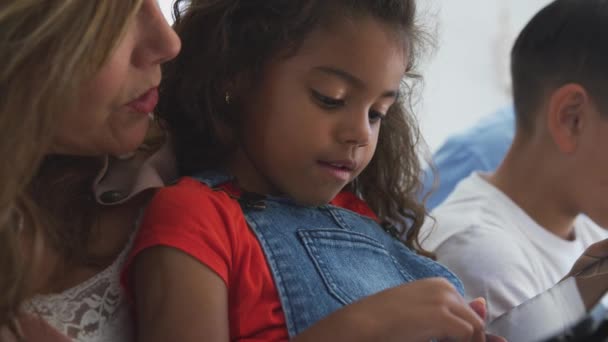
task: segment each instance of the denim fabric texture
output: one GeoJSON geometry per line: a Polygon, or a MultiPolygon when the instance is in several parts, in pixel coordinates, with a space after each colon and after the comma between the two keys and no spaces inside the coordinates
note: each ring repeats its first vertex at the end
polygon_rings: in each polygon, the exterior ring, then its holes
{"type": "MultiPolygon", "coordinates": [[[[433,277],[443,277],[449,280],[462,295],[464,291],[458,278],[443,266],[428,258],[416,254],[387,232],[375,221],[351,211],[331,205],[316,207],[301,207],[289,199],[245,193],[238,199],[248,224],[257,237],[263,250],[278,290],[289,334],[292,338],[321,319],[344,306],[380,291],[422,278],[433,277]]],[[[232,179],[229,175],[214,170],[192,176],[214,189],[232,179]]]]}

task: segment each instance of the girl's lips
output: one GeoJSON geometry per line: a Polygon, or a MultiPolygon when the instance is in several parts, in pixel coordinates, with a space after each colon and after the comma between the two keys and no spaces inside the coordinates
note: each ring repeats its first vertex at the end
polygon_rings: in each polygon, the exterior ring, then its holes
{"type": "Polygon", "coordinates": [[[318,164],[322,169],[333,177],[339,180],[344,181],[350,181],[351,177],[354,170],[354,165],[351,163],[335,163],[331,162],[319,161],[318,164]]]}
{"type": "Polygon", "coordinates": [[[149,90],[136,99],[126,105],[132,110],[143,114],[147,114],[153,111],[157,104],[159,99],[158,88],[154,87],[149,90]]]}

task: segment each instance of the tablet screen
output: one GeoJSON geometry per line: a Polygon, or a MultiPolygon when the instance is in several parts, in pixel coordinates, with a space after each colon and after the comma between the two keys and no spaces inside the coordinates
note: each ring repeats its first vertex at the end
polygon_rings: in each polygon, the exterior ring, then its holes
{"type": "Polygon", "coordinates": [[[514,308],[488,324],[487,331],[493,334],[505,337],[508,341],[527,342],[533,342],[544,341],[579,334],[589,334],[593,331],[586,331],[593,329],[606,318],[608,295],[603,295],[588,311],[585,305],[575,278],[570,277],[548,290],[514,308]]]}

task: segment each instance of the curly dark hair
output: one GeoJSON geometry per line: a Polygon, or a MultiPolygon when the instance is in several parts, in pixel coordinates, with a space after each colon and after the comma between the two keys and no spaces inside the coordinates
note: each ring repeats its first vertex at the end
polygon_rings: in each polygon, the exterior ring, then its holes
{"type": "Polygon", "coordinates": [[[408,247],[423,253],[418,240],[418,234],[426,215],[424,205],[417,199],[421,188],[419,177],[421,167],[417,152],[420,136],[416,121],[411,109],[411,94],[419,78],[411,72],[424,36],[415,23],[415,0],[190,0],[177,0],[174,6],[175,29],[182,40],[181,54],[166,65],[160,90],[161,98],[157,109],[159,118],[164,121],[173,137],[180,174],[186,175],[223,165],[236,147],[227,137],[236,130],[241,112],[235,104],[227,105],[224,98],[227,88],[233,94],[245,94],[258,84],[264,64],[275,58],[294,53],[311,32],[342,19],[355,19],[368,16],[380,20],[394,30],[398,43],[402,43],[408,53],[408,76],[404,81],[398,102],[392,106],[382,124],[376,152],[369,165],[348,188],[367,202],[384,224],[392,226],[408,247]],[[229,127],[228,133],[221,127],[229,127]]]}

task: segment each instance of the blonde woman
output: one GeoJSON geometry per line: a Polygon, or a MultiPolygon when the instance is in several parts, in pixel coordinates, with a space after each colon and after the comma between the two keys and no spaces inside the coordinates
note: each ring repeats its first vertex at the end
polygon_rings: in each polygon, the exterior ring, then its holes
{"type": "Polygon", "coordinates": [[[140,148],[149,127],[149,114],[157,103],[160,65],[176,55],[180,47],[179,39],[167,24],[154,0],[7,0],[0,4],[0,126],[2,133],[0,145],[0,271],[0,340],[72,339],[82,341],[122,341],[131,339],[131,321],[128,309],[118,283],[118,269],[135,228],[139,210],[145,204],[147,192],[141,190],[158,185],[171,173],[170,168],[158,168],[159,154],[140,148]],[[130,155],[128,161],[107,157],[130,155]]]}

